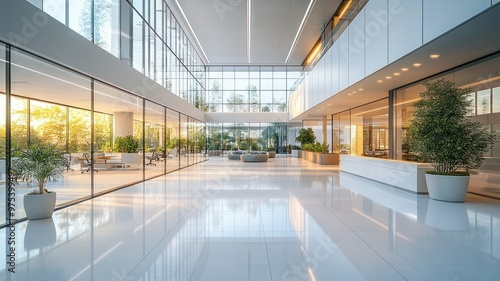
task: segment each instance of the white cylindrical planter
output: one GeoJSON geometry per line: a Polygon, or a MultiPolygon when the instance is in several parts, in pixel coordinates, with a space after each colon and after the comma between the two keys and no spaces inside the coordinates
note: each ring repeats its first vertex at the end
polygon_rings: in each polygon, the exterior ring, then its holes
{"type": "Polygon", "coordinates": [[[27,216],[29,220],[43,219],[51,217],[55,207],[56,203],[56,192],[48,192],[50,193],[31,195],[24,195],[24,201],[23,199],[24,207],[27,216]]]}
{"type": "Polygon", "coordinates": [[[442,175],[426,174],[426,180],[428,192],[431,199],[450,202],[465,202],[466,197],[469,183],[470,179],[470,176],[454,176],[442,175]]]}

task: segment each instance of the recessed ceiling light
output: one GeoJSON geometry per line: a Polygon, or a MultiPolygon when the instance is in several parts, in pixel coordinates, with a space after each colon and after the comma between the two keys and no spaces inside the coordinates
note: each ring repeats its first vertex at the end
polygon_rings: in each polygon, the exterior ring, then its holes
{"type": "Polygon", "coordinates": [[[363,88],[359,88],[358,91],[363,91],[364,89],[363,88]]]}
{"type": "Polygon", "coordinates": [[[440,55],[438,54],[432,54],[431,53],[430,58],[435,59],[440,57],[440,55]]]}
{"type": "Polygon", "coordinates": [[[203,48],[203,47],[200,42],[186,15],[183,9],[178,0],[174,0],[177,5],[184,19],[188,26],[203,54],[208,63],[210,63],[210,61],[203,48]]]}
{"type": "Polygon", "coordinates": [[[399,72],[395,72],[394,75],[395,76],[399,76],[401,74],[399,72]]]}
{"type": "Polygon", "coordinates": [[[405,72],[409,70],[408,68],[402,68],[401,71],[405,72]]]}
{"type": "Polygon", "coordinates": [[[349,93],[348,96],[352,96],[353,94],[354,93],[349,93]]]}
{"type": "Polygon", "coordinates": [[[354,94],[358,92],[356,91],[351,92],[354,94]]]}
{"type": "Polygon", "coordinates": [[[303,30],[305,23],[311,12],[315,2],[315,0],[310,0],[309,4],[303,17],[296,34],[291,46],[289,52],[285,61],[287,64],[297,43],[298,39],[298,38],[303,30]]]}
{"type": "Polygon", "coordinates": [[[389,76],[386,76],[386,79],[391,79],[393,77],[389,76]]]}
{"type": "Polygon", "coordinates": [[[414,63],[413,66],[416,67],[420,67],[421,65],[421,63],[414,63]]]}
{"type": "Polygon", "coordinates": [[[376,82],[381,83],[383,82],[383,80],[379,80],[376,82]]]}

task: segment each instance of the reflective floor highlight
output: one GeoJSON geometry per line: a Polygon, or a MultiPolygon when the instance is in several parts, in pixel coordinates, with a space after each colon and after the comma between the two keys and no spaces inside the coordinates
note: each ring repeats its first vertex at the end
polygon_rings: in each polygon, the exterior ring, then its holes
{"type": "Polygon", "coordinates": [[[294,158],[274,158],[265,163],[246,163],[215,157],[206,162],[57,211],[51,219],[21,222],[15,225],[15,273],[8,272],[8,238],[13,236],[9,228],[1,229],[2,247],[0,280],[92,280],[99,281],[138,280],[223,281],[374,280],[500,280],[500,201],[469,194],[465,204],[448,203],[431,200],[425,195],[416,195],[337,171],[338,167],[321,166],[294,158]]]}

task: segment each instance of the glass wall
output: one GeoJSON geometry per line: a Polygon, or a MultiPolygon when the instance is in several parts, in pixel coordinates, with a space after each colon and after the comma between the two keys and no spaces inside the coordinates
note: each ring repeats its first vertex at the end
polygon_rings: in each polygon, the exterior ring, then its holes
{"type": "Polygon", "coordinates": [[[211,66],[207,68],[207,92],[206,105],[203,109],[210,112],[287,112],[288,95],[292,93],[294,89],[294,85],[301,73],[303,67],[297,66],[233,66],[211,66]]]}
{"type": "MultiPolygon", "coordinates": [[[[5,74],[6,68],[5,49],[4,45],[0,44],[0,198],[1,202],[6,202],[6,198],[4,197],[6,193],[6,179],[7,175],[6,170],[6,141],[7,133],[6,129],[7,121],[7,98],[6,91],[5,74]]],[[[0,223],[6,222],[6,204],[0,203],[0,223]]]]}
{"type": "MultiPolygon", "coordinates": [[[[6,169],[7,159],[15,159],[22,150],[35,143],[50,144],[57,146],[65,160],[63,178],[47,183],[47,190],[57,191],[57,205],[61,206],[151,178],[179,169],[179,148],[182,143],[182,155],[186,161],[182,167],[203,161],[201,154],[204,148],[204,123],[183,114],[183,129],[179,135],[179,113],[86,76],[82,75],[19,50],[11,48],[10,64],[11,72],[9,83],[5,83],[7,64],[5,47],[0,44],[0,151],[0,186],[5,189],[0,196],[0,224],[5,224],[6,189],[8,183],[6,169]],[[11,146],[7,148],[6,141],[8,135],[7,128],[10,123],[11,146]],[[188,148],[189,129],[193,130],[188,148]],[[187,163],[189,150],[192,155],[187,163]],[[7,92],[7,84],[12,91],[7,92]],[[10,102],[10,112],[7,106],[10,102]]],[[[15,195],[16,200],[15,219],[25,217],[22,196],[36,188],[35,182],[30,178],[18,178],[15,195]]]]}
{"type": "Polygon", "coordinates": [[[145,116],[145,165],[149,168],[145,169],[146,178],[154,177],[165,173],[165,142],[166,138],[165,129],[165,109],[164,107],[146,100],[145,116]]]}
{"type": "MultiPolygon", "coordinates": [[[[12,50],[11,59],[11,95],[11,122],[12,126],[11,133],[11,154],[14,159],[21,150],[34,143],[48,143],[56,145],[64,155],[68,156],[68,161],[75,161],[71,156],[74,151],[70,150],[90,144],[90,131],[85,128],[89,124],[84,122],[89,117],[91,106],[91,79],[40,60],[21,51],[12,50]],[[69,140],[69,131],[74,140],[79,140],[75,143],[69,140]],[[79,136],[75,139],[75,132],[79,132],[79,136]],[[69,107],[75,109],[70,112],[69,107]]],[[[69,182],[66,178],[58,181],[47,183],[47,189],[57,191],[57,204],[63,204],[91,194],[91,184],[90,177],[82,177],[75,181],[69,182]]],[[[36,187],[34,182],[30,179],[19,179],[20,184],[16,190],[16,219],[26,216],[22,206],[22,196],[36,187]]],[[[66,174],[74,171],[73,166],[67,165],[66,174]]]]}
{"type": "Polygon", "coordinates": [[[325,142],[325,143],[330,145],[330,152],[333,151],[332,142],[332,130],[332,126],[331,115],[326,121],[326,137],[324,140],[323,135],[323,121],[322,119],[318,120],[304,120],[302,124],[303,128],[312,128],[314,132],[316,138],[316,142],[321,143],[325,142]]]}
{"type": "Polygon", "coordinates": [[[168,6],[163,0],[137,0],[133,1],[121,0],[68,1],[44,1],[43,4],[36,0],[29,0],[32,4],[41,9],[82,36],[110,53],[145,75],[202,110],[206,109],[205,94],[205,65],[168,6]]]}
{"type": "Polygon", "coordinates": [[[333,115],[332,130],[332,146],[333,152],[338,152],[342,154],[346,154],[371,157],[384,158],[389,158],[389,131],[388,108],[388,99],[384,99],[359,107],[337,114],[333,115]]]}
{"type": "Polygon", "coordinates": [[[180,167],[181,168],[187,167],[189,164],[188,143],[187,144],[188,138],[188,118],[185,114],[180,114],[180,131],[179,138],[177,141],[179,151],[180,167]]]}
{"type": "MultiPolygon", "coordinates": [[[[500,55],[494,55],[477,62],[469,64],[436,77],[432,77],[429,81],[434,81],[438,79],[443,79],[455,82],[456,86],[465,88],[470,86],[471,92],[469,95],[469,99],[472,103],[469,109],[469,114],[472,119],[480,122],[489,130],[495,132],[500,132],[500,55]]],[[[422,83],[418,83],[407,87],[396,90],[394,111],[395,123],[395,158],[400,160],[415,161],[417,157],[411,153],[411,149],[405,141],[405,134],[413,115],[412,105],[420,99],[420,93],[426,90],[422,83]]],[[[499,198],[500,198],[500,184],[498,184],[500,176],[500,144],[497,143],[491,151],[486,156],[484,164],[479,170],[479,174],[471,176],[471,180],[468,191],[499,198]]]]}
{"type": "Polygon", "coordinates": [[[257,151],[275,151],[281,154],[288,153],[287,123],[222,123],[224,124],[208,123],[207,128],[206,140],[207,146],[207,154],[210,156],[219,156],[230,150],[257,151]]]}
{"type": "Polygon", "coordinates": [[[179,154],[180,156],[179,149],[179,135],[180,129],[179,124],[180,118],[178,112],[167,109],[167,114],[166,137],[166,156],[165,160],[166,164],[166,171],[169,172],[179,169],[179,154]]]}

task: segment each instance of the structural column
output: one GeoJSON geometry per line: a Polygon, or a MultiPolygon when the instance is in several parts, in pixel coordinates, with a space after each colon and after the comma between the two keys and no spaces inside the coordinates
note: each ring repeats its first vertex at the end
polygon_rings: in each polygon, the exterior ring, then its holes
{"type": "Polygon", "coordinates": [[[122,137],[124,136],[133,135],[133,112],[113,112],[113,134],[114,138],[118,137],[118,136],[122,137]]]}
{"type": "Polygon", "coordinates": [[[328,139],[327,134],[327,116],[325,115],[323,116],[322,125],[322,136],[323,144],[326,144],[328,139]]]}

